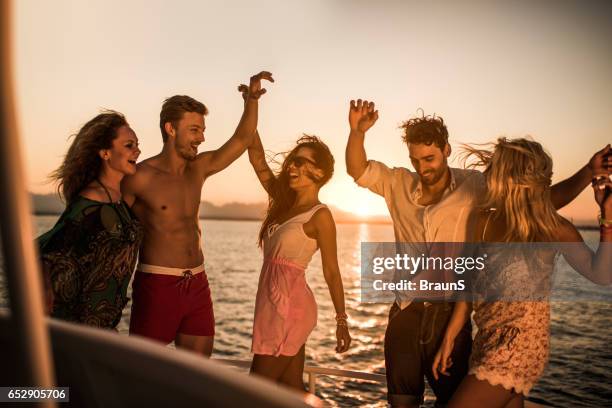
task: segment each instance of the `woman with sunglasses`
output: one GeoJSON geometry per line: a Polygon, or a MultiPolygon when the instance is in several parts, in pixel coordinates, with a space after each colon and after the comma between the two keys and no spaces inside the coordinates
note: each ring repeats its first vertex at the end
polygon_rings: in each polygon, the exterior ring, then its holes
{"type": "Polygon", "coordinates": [[[317,137],[305,135],[299,139],[294,149],[287,154],[278,174],[274,174],[267,163],[259,135],[256,140],[249,150],[249,158],[260,181],[269,196],[269,206],[259,234],[259,245],[263,248],[264,258],[256,299],[252,347],[254,356],[250,372],[282,384],[304,391],[303,378],[306,340],[317,323],[317,307],[314,296],[305,279],[305,270],[316,251],[320,248],[324,275],[335,308],[337,327],[336,332],[337,342],[336,351],[340,353],[347,351],[351,341],[347,324],[342,279],[338,268],[335,224],[329,209],[319,201],[318,193],[321,188],[333,175],[334,159],[328,147],[317,137]]]}

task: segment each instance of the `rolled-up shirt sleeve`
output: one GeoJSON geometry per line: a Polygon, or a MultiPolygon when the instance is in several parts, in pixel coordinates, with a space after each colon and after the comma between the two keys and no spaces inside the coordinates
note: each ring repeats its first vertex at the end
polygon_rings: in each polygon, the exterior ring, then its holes
{"type": "Polygon", "coordinates": [[[356,180],[356,184],[362,187],[367,188],[373,192],[384,197],[390,195],[392,190],[395,169],[391,169],[382,163],[374,160],[369,160],[366,168],[362,175],[356,180]]]}

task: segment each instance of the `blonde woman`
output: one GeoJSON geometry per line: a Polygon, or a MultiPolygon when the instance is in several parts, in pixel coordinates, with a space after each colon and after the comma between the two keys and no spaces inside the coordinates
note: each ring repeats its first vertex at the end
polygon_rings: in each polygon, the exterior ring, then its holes
{"type": "MultiPolygon", "coordinates": [[[[548,359],[550,314],[548,300],[531,296],[549,286],[557,252],[561,253],[574,269],[593,282],[603,285],[612,284],[612,219],[612,183],[607,174],[595,175],[593,182],[596,201],[601,210],[601,242],[595,254],[585,245],[581,236],[571,223],[556,213],[551,200],[552,160],[539,143],[526,139],[509,140],[501,137],[488,151],[466,146],[467,154],[478,159],[477,165],[484,166],[487,185],[487,195],[482,209],[476,212],[475,241],[490,249],[504,242],[504,249],[489,257],[484,273],[476,277],[475,286],[495,287],[499,300],[491,301],[473,300],[474,317],[478,330],[474,340],[469,371],[449,403],[448,407],[522,407],[524,398],[542,374],[548,359]],[[571,245],[548,245],[544,248],[526,251],[531,255],[525,255],[525,245],[517,252],[515,243],[540,242],[575,243],[571,245]]],[[[446,335],[432,366],[434,375],[445,374],[452,362],[448,359],[453,348],[454,334],[469,317],[472,308],[468,307],[461,313],[455,313],[448,326],[446,335]]]]}

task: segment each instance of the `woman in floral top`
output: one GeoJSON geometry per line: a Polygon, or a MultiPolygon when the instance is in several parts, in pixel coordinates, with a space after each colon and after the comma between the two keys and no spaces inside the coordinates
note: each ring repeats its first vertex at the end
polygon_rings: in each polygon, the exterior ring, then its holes
{"type": "Polygon", "coordinates": [[[62,164],[50,177],[59,182],[59,191],[68,205],[54,227],[39,238],[39,243],[44,271],[52,292],[52,317],[104,328],[115,328],[120,320],[123,309],[127,302],[127,289],[137,258],[137,254],[142,238],[142,228],[125,203],[121,200],[120,183],[123,177],[136,171],[136,161],[140,153],[137,136],[120,113],[107,111],[87,122],[76,136],[62,164]]]}

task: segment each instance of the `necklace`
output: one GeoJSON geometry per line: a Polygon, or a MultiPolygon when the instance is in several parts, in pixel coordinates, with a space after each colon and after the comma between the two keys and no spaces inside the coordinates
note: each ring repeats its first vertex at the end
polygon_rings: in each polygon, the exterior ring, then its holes
{"type": "MultiPolygon", "coordinates": [[[[104,190],[107,195],[110,202],[110,203],[114,203],[114,202],[110,193],[107,187],[98,179],[96,179],[96,180],[104,190]]],[[[119,199],[115,202],[118,204],[122,203],[121,202],[121,194],[119,191],[119,199]]]]}

